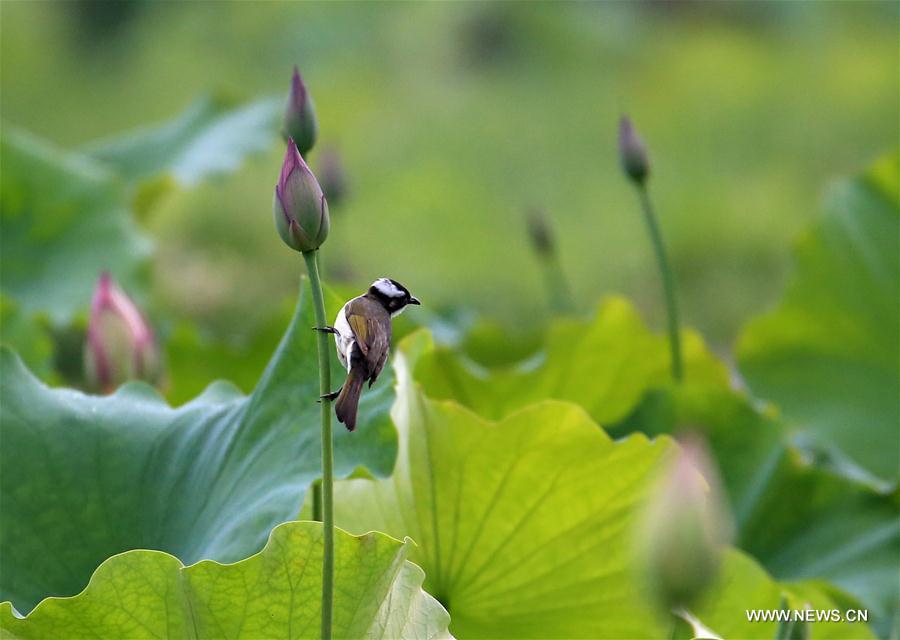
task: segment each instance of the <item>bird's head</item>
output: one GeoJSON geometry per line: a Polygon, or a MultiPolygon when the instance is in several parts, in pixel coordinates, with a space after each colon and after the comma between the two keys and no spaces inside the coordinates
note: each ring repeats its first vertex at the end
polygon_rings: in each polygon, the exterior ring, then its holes
{"type": "Polygon", "coordinates": [[[411,295],[409,291],[401,284],[393,279],[385,278],[380,278],[371,284],[367,294],[379,301],[392,316],[396,316],[404,310],[406,306],[410,304],[417,305],[421,304],[417,298],[411,295]]]}

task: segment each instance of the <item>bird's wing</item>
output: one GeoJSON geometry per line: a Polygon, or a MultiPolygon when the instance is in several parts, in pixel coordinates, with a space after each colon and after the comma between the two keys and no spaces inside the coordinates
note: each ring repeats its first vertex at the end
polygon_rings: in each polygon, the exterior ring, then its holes
{"type": "Polygon", "coordinates": [[[383,355],[377,363],[369,379],[369,389],[374,384],[384,367],[388,354],[388,350],[384,349],[383,355]]]}
{"type": "Polygon", "coordinates": [[[391,326],[390,317],[386,310],[377,302],[363,297],[351,301],[348,305],[346,316],[360,350],[366,361],[367,367],[367,377],[380,372],[380,366],[386,358],[390,343],[391,335],[391,326]]]}

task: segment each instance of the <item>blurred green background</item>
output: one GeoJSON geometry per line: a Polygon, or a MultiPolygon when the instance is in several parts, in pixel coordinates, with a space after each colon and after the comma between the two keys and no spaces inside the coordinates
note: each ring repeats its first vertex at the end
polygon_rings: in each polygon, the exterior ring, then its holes
{"type": "MultiPolygon", "coordinates": [[[[538,265],[526,240],[523,209],[545,206],[557,230],[562,262],[583,311],[608,292],[622,292],[633,298],[653,325],[662,329],[664,317],[655,265],[634,195],[620,173],[615,149],[618,115],[630,113],[652,151],[652,187],[679,280],[684,317],[721,349],[728,348],[742,323],[781,297],[792,241],[819,209],[821,195],[833,177],[857,172],[898,141],[898,10],[896,2],[760,3],[255,3],[75,3],[2,2],[2,119],[69,149],[176,116],[204,93],[244,99],[286,95],[291,66],[298,63],[316,102],[321,127],[312,167],[325,147],[338,148],[346,167],[351,193],[332,213],[332,233],[323,252],[327,279],[356,290],[383,274],[399,279],[433,308],[470,308],[519,330],[533,327],[550,313],[538,265]]],[[[158,316],[192,320],[210,334],[236,341],[252,335],[282,312],[284,299],[295,295],[301,260],[281,244],[273,228],[270,200],[284,150],[276,144],[229,176],[167,194],[141,221],[158,245],[152,264],[150,308],[158,316]]]]}

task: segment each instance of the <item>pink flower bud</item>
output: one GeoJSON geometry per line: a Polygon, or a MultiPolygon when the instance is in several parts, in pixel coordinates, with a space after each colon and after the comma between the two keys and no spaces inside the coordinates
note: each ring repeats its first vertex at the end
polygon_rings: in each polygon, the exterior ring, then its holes
{"type": "Polygon", "coordinates": [[[290,138],[294,140],[301,154],[305,155],[313,148],[318,132],[318,124],[312,99],[304,83],[296,65],[293,71],[290,93],[284,115],[283,132],[286,138],[290,138]]]}
{"type": "Polygon", "coordinates": [[[327,238],[330,224],[327,201],[319,184],[300,154],[293,140],[289,140],[280,176],[275,188],[275,196],[273,206],[276,227],[282,240],[289,246],[297,251],[306,252],[316,250],[327,238]]]}
{"type": "Polygon", "coordinates": [[[133,302],[113,281],[110,275],[105,272],[100,276],[92,299],[84,357],[87,381],[95,389],[107,393],[126,381],[137,379],[153,382],[158,378],[160,371],[160,360],[158,348],[151,328],[133,302]]]}
{"type": "Polygon", "coordinates": [[[707,588],[717,575],[721,546],[727,543],[730,536],[731,527],[721,494],[718,479],[703,442],[698,438],[691,438],[682,442],[679,453],[666,470],[649,502],[646,517],[642,551],[645,559],[649,588],[660,606],[667,611],[680,606],[689,606],[707,588]]]}
{"type": "Polygon", "coordinates": [[[619,131],[619,150],[620,160],[623,170],[630,179],[640,185],[644,182],[649,173],[649,161],[647,152],[644,142],[637,133],[628,117],[621,117],[619,131]]]}

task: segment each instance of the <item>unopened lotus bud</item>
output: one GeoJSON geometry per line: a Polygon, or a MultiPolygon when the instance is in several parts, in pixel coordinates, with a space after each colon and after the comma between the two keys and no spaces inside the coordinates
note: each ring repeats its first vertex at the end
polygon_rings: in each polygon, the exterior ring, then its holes
{"type": "Polygon", "coordinates": [[[290,138],[275,193],[273,208],[276,227],[283,241],[292,248],[301,252],[314,251],[324,242],[328,235],[330,223],[326,198],[317,180],[303,159],[294,141],[290,138]]]}
{"type": "Polygon", "coordinates": [[[541,257],[547,257],[555,254],[555,239],[545,212],[540,209],[535,208],[528,211],[526,218],[528,233],[533,248],[536,254],[541,257]]]}
{"type": "Polygon", "coordinates": [[[619,152],[621,164],[624,172],[634,183],[643,184],[649,173],[649,160],[645,144],[634,128],[628,117],[621,117],[619,131],[619,152]]]}
{"type": "Polygon", "coordinates": [[[318,172],[319,181],[329,203],[336,205],[342,200],[347,191],[347,184],[346,175],[341,157],[337,150],[329,147],[321,152],[318,165],[318,172]]]}
{"type": "Polygon", "coordinates": [[[135,304],[113,281],[109,273],[102,273],[92,299],[84,356],[86,379],[93,389],[108,393],[127,380],[142,380],[153,382],[158,379],[160,371],[160,355],[153,331],[135,304]]]}
{"type": "Polygon", "coordinates": [[[717,577],[721,546],[726,544],[730,535],[730,522],[722,501],[718,480],[703,443],[696,438],[682,443],[680,452],[663,475],[658,486],[649,503],[645,521],[643,557],[645,557],[648,583],[652,594],[662,609],[668,611],[675,607],[689,607],[717,577]]]}
{"type": "Polygon", "coordinates": [[[313,148],[318,132],[318,124],[312,99],[304,83],[296,65],[293,71],[290,93],[284,115],[283,134],[285,138],[294,140],[300,153],[305,156],[313,148]]]}

